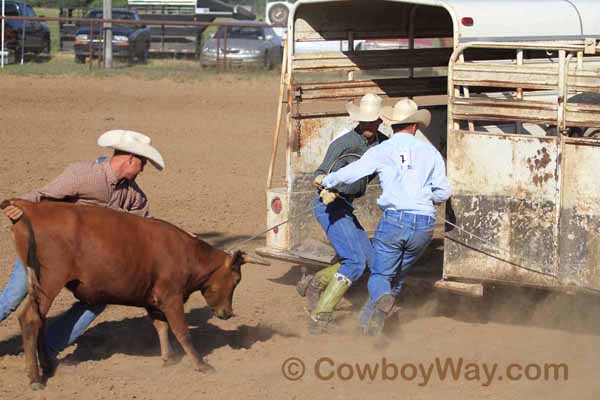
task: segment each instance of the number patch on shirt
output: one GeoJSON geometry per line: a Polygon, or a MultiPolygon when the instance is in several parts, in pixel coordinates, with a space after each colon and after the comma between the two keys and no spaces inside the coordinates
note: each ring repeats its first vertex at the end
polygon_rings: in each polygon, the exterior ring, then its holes
{"type": "Polygon", "coordinates": [[[398,156],[399,158],[399,163],[401,168],[410,168],[411,166],[410,152],[400,152],[398,156]]]}

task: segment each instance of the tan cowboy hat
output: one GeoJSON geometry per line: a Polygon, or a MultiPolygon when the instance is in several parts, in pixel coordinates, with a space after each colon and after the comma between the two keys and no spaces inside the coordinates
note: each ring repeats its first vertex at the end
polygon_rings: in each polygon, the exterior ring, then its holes
{"type": "Polygon", "coordinates": [[[124,130],[113,130],[106,132],[99,137],[97,142],[100,147],[111,148],[140,156],[147,159],[160,171],[164,169],[165,165],[162,157],[158,150],[152,146],[150,137],[134,131],[124,130]]]}
{"type": "Polygon", "coordinates": [[[380,118],[380,114],[382,106],[382,99],[377,95],[369,93],[365,95],[361,98],[359,107],[352,102],[346,103],[346,108],[352,120],[359,122],[370,122],[375,121],[380,118]]]}
{"type": "Polygon", "coordinates": [[[419,110],[417,105],[413,100],[407,99],[399,100],[393,107],[383,107],[381,113],[381,117],[386,124],[390,125],[414,123],[418,124],[420,130],[429,126],[431,119],[431,113],[427,110],[419,110]]]}

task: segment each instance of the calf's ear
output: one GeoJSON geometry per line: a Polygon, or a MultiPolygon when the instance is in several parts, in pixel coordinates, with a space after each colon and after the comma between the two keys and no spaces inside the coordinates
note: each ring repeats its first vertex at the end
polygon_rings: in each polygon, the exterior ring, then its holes
{"type": "Polygon", "coordinates": [[[244,253],[240,250],[238,250],[231,254],[231,258],[230,267],[233,268],[239,268],[240,265],[243,264],[243,255],[244,253]]]}

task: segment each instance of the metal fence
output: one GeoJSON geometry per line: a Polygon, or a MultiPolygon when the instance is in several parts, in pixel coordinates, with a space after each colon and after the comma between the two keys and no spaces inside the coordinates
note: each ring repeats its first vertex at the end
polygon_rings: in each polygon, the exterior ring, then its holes
{"type": "MultiPolygon", "coordinates": [[[[229,47],[228,28],[235,27],[273,28],[267,23],[245,23],[241,22],[231,23],[220,23],[156,19],[130,20],[114,19],[59,17],[44,17],[0,16],[0,20],[16,20],[34,22],[55,22],[62,26],[67,25],[79,27],[85,25],[89,25],[89,37],[87,41],[87,57],[90,70],[92,67],[94,58],[102,59],[104,55],[103,50],[104,37],[107,29],[111,29],[104,24],[119,25],[130,25],[137,26],[141,25],[152,26],[158,26],[162,32],[166,32],[168,27],[186,27],[204,31],[209,27],[224,28],[222,37],[217,35],[216,68],[220,69],[229,67],[228,59],[229,47]],[[101,37],[94,37],[97,25],[100,25],[101,37]]],[[[26,50],[26,34],[25,24],[22,24],[22,30],[19,40],[7,41],[5,36],[0,38],[4,52],[2,58],[7,57],[8,50],[19,51],[22,61],[26,50]],[[11,45],[12,49],[5,47],[7,43],[11,45]]],[[[63,48],[63,37],[59,37],[59,48],[63,48]]],[[[164,48],[165,35],[160,37],[162,42],[161,48],[164,48]]],[[[198,44],[197,56],[200,56],[201,44],[198,44]]],[[[3,59],[2,66],[6,63],[3,59]]]]}

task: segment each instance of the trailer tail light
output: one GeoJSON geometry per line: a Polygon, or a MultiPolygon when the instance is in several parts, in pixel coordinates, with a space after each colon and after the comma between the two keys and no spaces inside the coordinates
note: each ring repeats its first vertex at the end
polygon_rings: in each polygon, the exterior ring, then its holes
{"type": "Polygon", "coordinates": [[[280,214],[282,210],[282,202],[280,198],[279,197],[275,197],[271,202],[271,210],[276,214],[280,214]]]}
{"type": "Polygon", "coordinates": [[[461,20],[462,25],[465,26],[470,27],[474,25],[474,21],[472,17],[463,17],[461,20]]]}

